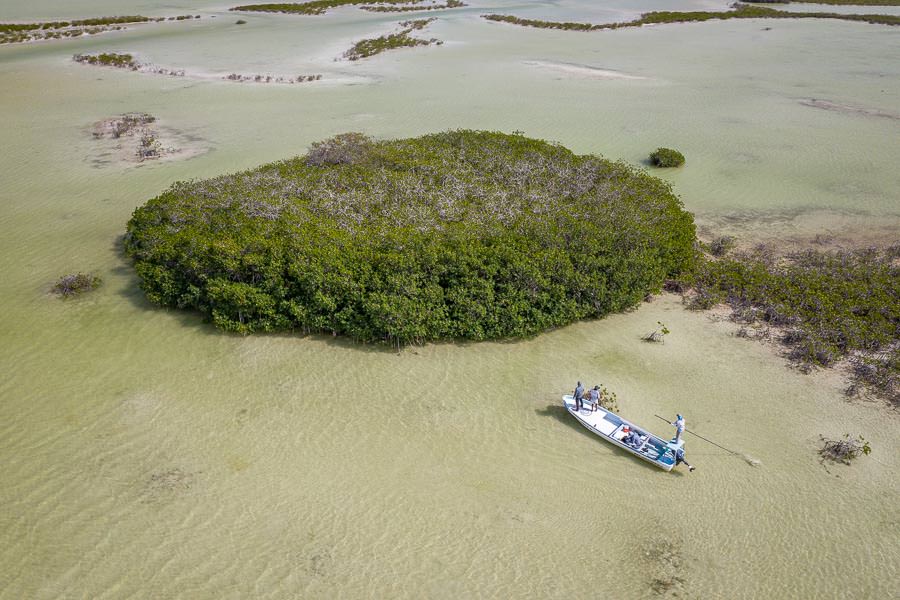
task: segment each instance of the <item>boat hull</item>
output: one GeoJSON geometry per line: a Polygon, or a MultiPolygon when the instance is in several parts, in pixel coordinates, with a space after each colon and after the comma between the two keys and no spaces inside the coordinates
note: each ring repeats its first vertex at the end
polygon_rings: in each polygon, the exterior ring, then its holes
{"type": "Polygon", "coordinates": [[[586,401],[580,411],[575,410],[575,403],[573,395],[564,395],[563,403],[568,412],[573,416],[586,428],[599,437],[633,455],[666,471],[670,471],[676,465],[675,454],[678,449],[683,447],[684,441],[680,439],[677,444],[650,434],[645,428],[638,426],[615,413],[599,407],[595,410],[590,410],[586,401]],[[623,440],[626,434],[623,430],[627,427],[639,433],[642,437],[639,445],[627,444],[623,440]]]}

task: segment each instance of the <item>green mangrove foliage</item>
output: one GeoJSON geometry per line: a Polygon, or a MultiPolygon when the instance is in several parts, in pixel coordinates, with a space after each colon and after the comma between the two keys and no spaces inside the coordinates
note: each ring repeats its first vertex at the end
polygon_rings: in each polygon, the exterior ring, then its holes
{"type": "Polygon", "coordinates": [[[123,53],[102,53],[94,55],[84,54],[77,54],[72,57],[75,62],[101,66],[109,66],[119,68],[127,68],[133,70],[138,70],[140,66],[131,54],[123,53]]]}
{"type": "Polygon", "coordinates": [[[875,250],[822,252],[809,250],[777,260],[763,250],[746,253],[734,253],[723,258],[700,261],[690,283],[695,290],[688,306],[702,310],[726,302],[733,309],[732,320],[749,326],[764,324],[776,327],[781,333],[780,340],[788,349],[788,357],[803,365],[830,366],[840,359],[849,357],[857,384],[865,386],[900,405],[900,266],[896,263],[900,255],[900,246],[881,251],[875,250]]]}
{"type": "Polygon", "coordinates": [[[592,318],[633,307],[665,281],[690,267],[694,257],[694,221],[666,183],[631,166],[588,155],[578,156],[561,146],[517,135],[463,130],[390,141],[375,141],[361,134],[344,134],[313,145],[307,155],[204,181],[180,182],[136,210],[128,224],[125,246],[149,300],[165,306],[197,309],[226,331],[245,332],[284,330],[331,332],[362,340],[399,344],[440,339],[481,339],[526,336],[579,319],[592,318]]]}
{"type": "Polygon", "coordinates": [[[641,26],[651,24],[697,22],[712,20],[743,19],[757,19],[814,18],[859,21],[873,24],[900,25],[900,16],[871,14],[845,14],[825,12],[791,12],[744,4],[736,3],[734,10],[723,12],[706,11],[686,12],[662,11],[645,13],[633,21],[595,24],[574,22],[560,22],[524,19],[510,15],[493,14],[481,15],[488,20],[538,28],[578,31],[591,31],[641,26]]]}
{"type": "Polygon", "coordinates": [[[52,292],[64,298],[69,298],[92,290],[98,287],[102,282],[100,277],[90,273],[80,273],[66,275],[57,280],[52,289],[52,292]]]}
{"type": "Polygon", "coordinates": [[[329,9],[343,6],[364,5],[414,5],[419,4],[425,0],[314,0],[309,2],[297,3],[273,3],[244,5],[231,8],[230,11],[259,12],[269,12],[293,14],[316,15],[324,14],[329,9]]]}
{"type": "Polygon", "coordinates": [[[425,19],[406,21],[400,23],[402,30],[396,33],[381,36],[377,38],[360,40],[344,53],[344,58],[353,61],[373,56],[380,53],[397,48],[436,45],[442,45],[442,41],[434,38],[428,39],[415,38],[409,35],[413,30],[422,30],[435,19],[425,19]]]}
{"type": "Polygon", "coordinates": [[[371,12],[412,12],[450,9],[468,6],[460,0],[447,0],[446,4],[435,4],[423,5],[419,4],[403,5],[367,5],[359,7],[363,10],[371,12]]]}
{"type": "Polygon", "coordinates": [[[648,156],[650,161],[654,166],[664,168],[681,166],[685,163],[685,158],[681,152],[673,149],[660,147],[648,156]]]}
{"type": "Polygon", "coordinates": [[[125,29],[122,25],[176,20],[199,19],[200,15],[184,15],[169,17],[158,17],[154,18],[137,15],[93,18],[69,21],[60,21],[29,23],[7,24],[0,23],[0,44],[77,37],[84,35],[93,35],[104,32],[125,29]]]}

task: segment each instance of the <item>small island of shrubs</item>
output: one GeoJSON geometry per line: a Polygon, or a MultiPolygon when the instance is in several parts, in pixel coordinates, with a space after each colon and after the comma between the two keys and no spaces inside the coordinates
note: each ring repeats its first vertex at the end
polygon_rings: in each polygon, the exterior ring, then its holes
{"type": "Polygon", "coordinates": [[[682,153],[676,150],[668,148],[660,147],[648,156],[652,165],[663,168],[675,167],[679,167],[683,165],[685,161],[685,158],[682,153]]]}
{"type": "Polygon", "coordinates": [[[137,210],[128,224],[125,245],[149,299],[161,305],[199,310],[221,329],[242,333],[284,330],[341,334],[358,340],[399,345],[441,339],[517,338],[583,319],[628,309],[690,267],[695,257],[693,219],[666,183],[633,167],[589,155],[580,156],[559,145],[514,134],[463,130],[382,142],[352,132],[313,145],[307,155],[208,180],[178,183],[137,210]]]}
{"type": "Polygon", "coordinates": [[[102,282],[101,278],[91,273],[79,273],[69,274],[62,277],[55,283],[51,291],[55,294],[63,298],[70,298],[79,295],[97,288],[102,282]]]}
{"type": "Polygon", "coordinates": [[[422,30],[436,19],[432,18],[406,21],[399,23],[402,28],[399,32],[386,35],[376,38],[364,39],[357,42],[343,54],[343,58],[354,61],[373,56],[389,50],[407,47],[411,47],[435,45],[443,45],[442,41],[435,38],[427,39],[416,38],[409,35],[412,31],[422,30]]]}

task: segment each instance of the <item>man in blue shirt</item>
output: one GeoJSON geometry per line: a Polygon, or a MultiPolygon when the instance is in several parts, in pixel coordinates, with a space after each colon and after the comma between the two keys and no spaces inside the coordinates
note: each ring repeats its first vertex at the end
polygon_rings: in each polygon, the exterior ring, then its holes
{"type": "Polygon", "coordinates": [[[582,407],[582,401],[584,393],[584,389],[581,382],[579,380],[574,392],[574,396],[576,411],[580,411],[582,407]]]}

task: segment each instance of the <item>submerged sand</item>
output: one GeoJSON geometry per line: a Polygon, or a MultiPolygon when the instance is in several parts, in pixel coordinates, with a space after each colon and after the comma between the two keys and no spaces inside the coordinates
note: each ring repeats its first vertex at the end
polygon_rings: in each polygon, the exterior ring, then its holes
{"type": "MultiPolygon", "coordinates": [[[[749,240],[832,234],[866,241],[870,224],[886,239],[898,224],[897,120],[801,105],[797,98],[827,98],[835,104],[886,109],[899,104],[895,31],[858,23],[778,21],[766,32],[755,22],[726,22],[625,30],[594,35],[489,26],[474,10],[440,17],[431,27],[446,44],[433,52],[390,53],[344,70],[368,85],[250,86],[81,68],[71,54],[131,48],[165,65],[189,65],[214,73],[324,73],[343,48],[396,19],[347,8],[320,19],[255,15],[239,28],[226,11],[183,29],[169,27],[52,44],[0,48],[0,133],[17,151],[0,153],[0,269],[3,273],[0,418],[0,599],[133,596],[200,598],[371,597],[593,597],[612,589],[616,598],[874,598],[900,595],[898,415],[878,402],[847,401],[840,372],[798,373],[766,346],[734,336],[734,325],[685,310],[669,295],[630,312],[509,343],[439,344],[393,352],[328,337],[222,335],[192,315],[148,306],[117,240],[134,208],[178,180],[213,177],[304,152],[311,142],[348,129],[396,138],[456,127],[515,130],[639,165],[656,146],[675,146],[688,157],[685,168],[663,172],[711,236],[721,229],[749,240]],[[658,471],[598,440],[563,412],[559,398],[579,380],[609,386],[627,417],[663,436],[670,430],[653,415],[686,414],[689,428],[759,462],[758,467],[694,438],[686,448],[695,473],[658,471]],[[211,151],[137,170],[124,164],[92,167],[90,124],[125,111],[146,111],[211,151]],[[874,450],[851,467],[819,464],[820,434],[833,438],[863,433],[874,450]],[[45,293],[60,274],[81,270],[100,273],[105,285],[83,298],[65,303],[45,293]],[[666,85],[610,80],[523,64],[535,59],[663,80],[666,85]],[[660,320],[672,331],[661,345],[639,340],[660,320]]],[[[112,3],[93,0],[83,11],[111,15],[112,3]]],[[[547,19],[578,5],[541,6],[547,19]]],[[[489,9],[501,13],[515,3],[498,0],[489,9]]],[[[51,12],[55,5],[33,0],[27,5],[51,12]]],[[[21,1],[8,10],[28,17],[21,1]]]]}

